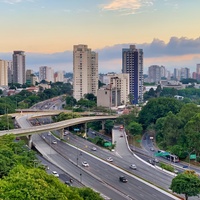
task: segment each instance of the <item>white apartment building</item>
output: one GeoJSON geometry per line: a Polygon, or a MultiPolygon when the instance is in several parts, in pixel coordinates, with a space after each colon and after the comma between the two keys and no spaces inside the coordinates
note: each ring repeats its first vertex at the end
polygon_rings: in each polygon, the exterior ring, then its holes
{"type": "Polygon", "coordinates": [[[79,100],[84,97],[85,94],[90,93],[95,94],[93,95],[97,96],[98,82],[98,54],[95,52],[91,51],[91,49],[86,45],[80,44],[78,45],[74,45],[73,54],[73,86],[74,92],[73,90],[73,95],[76,100],[79,100]]]}
{"type": "Polygon", "coordinates": [[[64,75],[63,71],[57,71],[59,72],[55,72],[54,77],[54,82],[64,82],[64,75]]]}
{"type": "Polygon", "coordinates": [[[156,84],[160,82],[161,78],[161,67],[157,65],[151,65],[148,69],[148,78],[150,83],[155,82],[156,84]]]}
{"type": "Polygon", "coordinates": [[[110,84],[112,85],[112,88],[116,88],[116,89],[120,90],[120,103],[123,104],[128,104],[126,103],[130,100],[129,99],[128,97],[130,88],[128,87],[130,86],[129,79],[129,74],[125,73],[120,73],[122,74],[107,74],[107,75],[103,77],[103,79],[106,83],[107,85],[110,84]]]}
{"type": "Polygon", "coordinates": [[[8,86],[8,62],[4,60],[0,60],[0,86],[8,86]]]}
{"type": "Polygon", "coordinates": [[[51,67],[45,66],[41,66],[39,69],[39,81],[46,80],[44,81],[50,82],[54,82],[54,71],[51,67]]]}
{"type": "Polygon", "coordinates": [[[17,83],[22,84],[26,83],[26,77],[25,72],[26,74],[25,58],[25,52],[23,51],[14,51],[13,56],[13,83],[17,83]]]}

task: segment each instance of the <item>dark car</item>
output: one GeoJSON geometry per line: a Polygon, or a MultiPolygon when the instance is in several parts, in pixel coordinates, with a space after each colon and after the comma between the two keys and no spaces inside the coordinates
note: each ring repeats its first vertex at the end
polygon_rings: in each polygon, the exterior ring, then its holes
{"type": "Polygon", "coordinates": [[[120,176],[119,178],[119,182],[120,181],[125,183],[129,181],[124,177],[126,176],[120,176]]]}
{"type": "Polygon", "coordinates": [[[69,186],[73,186],[72,185],[70,181],[65,181],[65,184],[69,186]]]}
{"type": "Polygon", "coordinates": [[[155,164],[154,160],[150,159],[148,161],[150,164],[155,165],[155,164]]]}

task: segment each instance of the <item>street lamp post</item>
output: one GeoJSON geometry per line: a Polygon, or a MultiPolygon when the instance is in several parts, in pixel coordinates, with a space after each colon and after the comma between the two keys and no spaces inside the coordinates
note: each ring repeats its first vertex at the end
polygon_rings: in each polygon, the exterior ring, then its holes
{"type": "Polygon", "coordinates": [[[195,150],[190,151],[192,152],[187,152],[189,156],[189,171],[190,169],[190,156],[195,150]]]}

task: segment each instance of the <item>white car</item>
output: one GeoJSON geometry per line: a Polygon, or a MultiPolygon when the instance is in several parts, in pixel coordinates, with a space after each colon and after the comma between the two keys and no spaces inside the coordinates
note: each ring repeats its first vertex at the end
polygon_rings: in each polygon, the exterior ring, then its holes
{"type": "Polygon", "coordinates": [[[53,139],[52,144],[57,144],[57,142],[58,141],[54,140],[53,139]]]}
{"type": "Polygon", "coordinates": [[[98,149],[96,147],[92,147],[92,149],[90,150],[96,151],[98,149]]]}
{"type": "Polygon", "coordinates": [[[159,160],[156,158],[155,158],[152,160],[156,163],[159,163],[159,160]]]}
{"type": "Polygon", "coordinates": [[[52,134],[49,132],[46,134],[49,136],[52,134]]]}
{"type": "Polygon", "coordinates": [[[112,157],[108,157],[107,159],[108,160],[106,161],[113,162],[113,158],[112,157]]]}
{"type": "Polygon", "coordinates": [[[56,171],[52,171],[52,173],[55,177],[59,177],[59,175],[56,171]]]}
{"type": "Polygon", "coordinates": [[[65,136],[69,134],[69,133],[70,132],[66,131],[62,134],[65,136]]]}
{"type": "Polygon", "coordinates": [[[137,168],[135,164],[131,164],[130,167],[132,169],[136,170],[137,168]]]}
{"type": "Polygon", "coordinates": [[[89,164],[85,161],[83,161],[82,164],[84,167],[89,167],[89,164]]]}

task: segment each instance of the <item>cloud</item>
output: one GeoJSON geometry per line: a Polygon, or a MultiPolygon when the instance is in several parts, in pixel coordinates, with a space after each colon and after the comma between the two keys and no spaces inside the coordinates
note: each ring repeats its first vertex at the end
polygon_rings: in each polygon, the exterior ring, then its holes
{"type": "Polygon", "coordinates": [[[145,6],[149,6],[153,5],[154,0],[113,0],[111,3],[102,5],[102,9],[104,10],[113,11],[119,11],[126,14],[133,14],[137,12],[135,11],[138,11],[141,7],[145,6]]]}
{"type": "Polygon", "coordinates": [[[14,4],[23,2],[28,1],[28,2],[32,2],[35,0],[0,0],[0,2],[2,2],[10,4],[14,4]]]}
{"type": "MultiPolygon", "coordinates": [[[[144,55],[144,66],[148,67],[153,64],[164,65],[168,67],[191,67],[195,68],[196,64],[200,62],[200,37],[195,39],[191,39],[184,37],[179,38],[177,37],[171,37],[167,43],[163,41],[158,39],[154,39],[151,43],[135,44],[137,48],[143,49],[144,55]]],[[[33,71],[38,71],[40,66],[48,66],[53,67],[55,71],[59,70],[63,70],[72,72],[73,68],[73,51],[66,51],[50,54],[25,52],[26,56],[26,68],[35,70],[33,71]]],[[[104,72],[115,71],[119,73],[121,72],[122,60],[122,48],[128,48],[132,43],[125,43],[123,44],[118,44],[111,46],[107,46],[103,48],[99,49],[92,49],[99,54],[99,72],[104,72]]],[[[7,60],[12,60],[12,53],[0,53],[0,59],[7,60]]]]}

